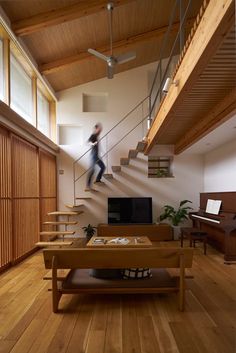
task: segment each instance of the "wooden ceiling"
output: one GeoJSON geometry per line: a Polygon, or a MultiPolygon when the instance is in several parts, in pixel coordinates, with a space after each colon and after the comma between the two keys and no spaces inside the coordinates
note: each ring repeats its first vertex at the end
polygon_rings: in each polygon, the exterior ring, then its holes
{"type": "MultiPolygon", "coordinates": [[[[11,22],[13,31],[22,39],[39,66],[40,70],[46,77],[54,89],[58,91],[104,77],[106,76],[106,64],[100,60],[95,58],[87,53],[88,48],[100,49],[107,52],[109,40],[108,21],[108,16],[106,8],[107,1],[101,0],[13,0],[9,1],[0,1],[0,5],[3,9],[11,22]]],[[[115,6],[113,17],[114,23],[114,31],[115,55],[125,52],[131,49],[137,51],[137,57],[134,61],[117,66],[117,72],[128,70],[158,60],[160,44],[169,21],[170,13],[176,0],[114,0],[115,6]]],[[[189,20],[186,25],[186,35],[189,31],[193,19],[198,13],[202,0],[194,0],[188,16],[189,20]]],[[[173,30],[173,34],[177,32],[178,24],[173,30]]],[[[178,23],[178,13],[174,21],[178,23]]],[[[168,42],[170,46],[174,37],[168,42]]],[[[168,55],[168,47],[165,54],[168,55]]]]}

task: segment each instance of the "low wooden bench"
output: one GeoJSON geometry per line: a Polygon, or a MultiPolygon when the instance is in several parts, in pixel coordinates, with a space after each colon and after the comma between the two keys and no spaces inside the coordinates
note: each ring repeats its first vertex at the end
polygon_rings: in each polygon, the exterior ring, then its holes
{"type": "Polygon", "coordinates": [[[98,249],[84,248],[56,249],[47,249],[43,250],[45,269],[52,269],[52,298],[53,312],[57,312],[60,299],[63,294],[88,293],[92,294],[105,293],[154,293],[179,292],[179,310],[184,311],[185,293],[185,268],[192,268],[193,249],[189,248],[166,248],[154,247],[152,248],[108,248],[110,249],[102,248],[98,249]],[[96,268],[96,269],[135,268],[142,268],[147,267],[152,268],[152,277],[143,279],[101,279],[95,278],[89,275],[89,269],[96,268]],[[171,277],[165,269],[170,268],[180,268],[179,277],[171,277]],[[58,269],[69,269],[71,270],[65,279],[58,278],[58,269]]]}

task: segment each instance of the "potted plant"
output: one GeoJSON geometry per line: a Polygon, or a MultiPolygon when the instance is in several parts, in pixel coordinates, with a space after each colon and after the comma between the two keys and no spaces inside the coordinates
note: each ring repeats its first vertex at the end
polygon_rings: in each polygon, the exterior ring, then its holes
{"type": "Polygon", "coordinates": [[[88,224],[88,225],[82,228],[83,229],[87,239],[89,241],[93,235],[94,235],[96,231],[96,227],[95,227],[90,224],[88,224]]]}
{"type": "Polygon", "coordinates": [[[160,221],[167,219],[170,221],[173,227],[174,233],[174,238],[175,240],[179,239],[180,231],[180,226],[179,226],[184,220],[188,219],[189,210],[192,210],[192,207],[186,205],[193,202],[186,200],[182,200],[180,203],[178,208],[176,210],[173,206],[167,205],[164,206],[164,211],[160,216],[160,221]]]}
{"type": "Polygon", "coordinates": [[[157,175],[157,179],[158,178],[168,177],[169,175],[168,176],[168,171],[165,169],[158,169],[156,175],[157,175]]]}

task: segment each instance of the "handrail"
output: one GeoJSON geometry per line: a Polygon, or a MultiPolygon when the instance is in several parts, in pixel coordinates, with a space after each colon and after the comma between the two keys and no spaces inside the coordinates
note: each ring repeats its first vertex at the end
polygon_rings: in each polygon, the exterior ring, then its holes
{"type": "MultiPolygon", "coordinates": [[[[139,122],[131,129],[124,135],[123,135],[121,139],[117,142],[109,149],[103,154],[101,158],[103,158],[109,153],[122,141],[133,131],[148,118],[149,114],[149,113],[139,122]]],[[[74,182],[76,182],[81,178],[88,172],[93,168],[91,167],[90,167],[84,171],[80,176],[75,179],[74,178],[74,182]]]]}
{"type": "Polygon", "coordinates": [[[164,74],[160,83],[159,88],[156,95],[155,94],[155,98],[150,110],[150,115],[151,115],[153,110],[156,103],[156,101],[164,82],[167,71],[168,73],[170,63],[172,59],[175,47],[180,36],[181,31],[189,9],[192,2],[192,0],[189,0],[184,14],[177,34],[173,45],[171,50],[170,54],[166,67],[164,74]]]}
{"type": "MultiPolygon", "coordinates": [[[[128,116],[132,114],[139,106],[141,106],[146,99],[149,98],[149,95],[142,100],[131,110],[117,123],[104,135],[102,137],[99,141],[100,142],[112,131],[125,120],[126,120],[128,116]]],[[[90,147],[87,151],[83,153],[80,157],[76,159],[73,163],[74,164],[78,162],[80,160],[90,151],[91,151],[92,147],[90,147]]]]}
{"type": "Polygon", "coordinates": [[[158,58],[159,56],[159,61],[157,67],[154,77],[152,85],[150,91],[149,96],[151,97],[156,81],[160,66],[160,65],[162,58],[162,53],[166,45],[167,39],[169,35],[172,25],[174,21],[174,17],[177,5],[179,0],[176,0],[170,18],[169,24],[166,32],[165,33],[164,39],[162,41],[161,46],[160,48],[158,58]]]}

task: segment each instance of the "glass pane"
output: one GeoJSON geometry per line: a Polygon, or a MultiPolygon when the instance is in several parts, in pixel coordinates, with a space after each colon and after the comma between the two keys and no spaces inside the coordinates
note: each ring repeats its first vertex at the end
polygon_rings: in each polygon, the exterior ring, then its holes
{"type": "Polygon", "coordinates": [[[45,96],[41,93],[39,89],[37,91],[37,99],[38,119],[38,124],[37,128],[48,137],[50,136],[50,108],[49,103],[45,96]]]}
{"type": "Polygon", "coordinates": [[[0,100],[3,100],[4,98],[4,84],[3,67],[3,43],[1,39],[0,40],[0,100]]]}
{"type": "Polygon", "coordinates": [[[11,102],[10,107],[14,110],[26,120],[32,124],[35,125],[32,112],[32,85],[31,78],[27,74],[13,55],[11,54],[10,60],[11,66],[11,72],[10,77],[11,75],[11,102]]]}

